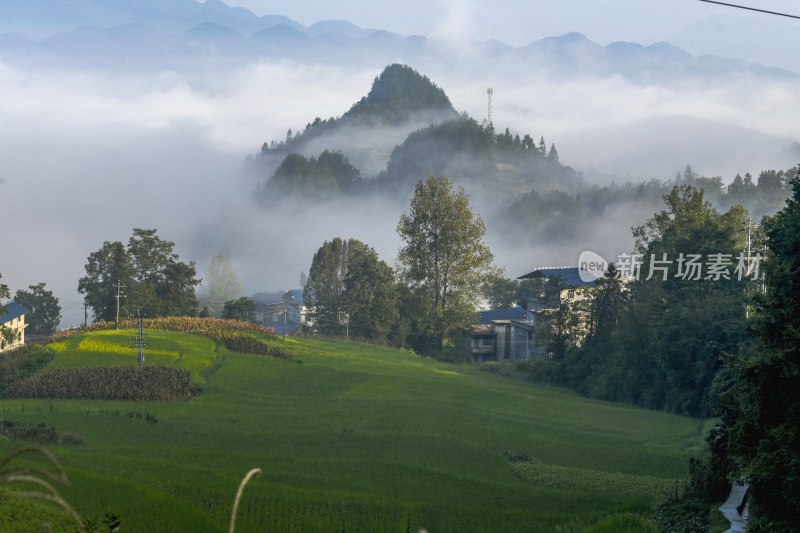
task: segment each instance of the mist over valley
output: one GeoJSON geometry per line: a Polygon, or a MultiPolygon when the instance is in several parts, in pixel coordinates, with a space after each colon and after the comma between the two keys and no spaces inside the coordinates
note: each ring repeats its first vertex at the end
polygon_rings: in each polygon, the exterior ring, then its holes
{"type": "Polygon", "coordinates": [[[697,175],[720,176],[727,186],[735,175],[790,168],[796,159],[797,74],[742,61],[693,56],[671,45],[597,44],[578,34],[542,39],[528,46],[513,47],[495,42],[469,42],[463,50],[440,38],[412,38],[366,30],[343,23],[323,23],[309,27],[278,17],[255,17],[220,7],[214,23],[192,3],[146,20],[122,12],[59,17],[35,30],[26,23],[6,27],[0,43],[0,117],[6,126],[0,132],[0,197],[9,218],[25,221],[25,231],[7,234],[3,242],[24,254],[3,252],[3,277],[14,290],[45,279],[64,303],[64,326],[82,323],[81,297],[74,291],[88,254],[104,241],[124,240],[132,227],[153,227],[202,273],[214,255],[229,254],[246,293],[295,288],[319,244],[334,237],[355,237],[373,246],[392,265],[401,242],[394,231],[416,181],[432,173],[445,175],[467,190],[477,213],[487,222],[487,241],[500,265],[513,278],[536,265],[574,264],[581,250],[590,249],[612,256],[633,246],[629,227],[639,224],[658,207],[664,187],[637,199],[618,189],[607,190],[619,200],[595,205],[589,201],[593,189],[672,179],[689,164],[697,175]],[[262,152],[262,144],[285,141],[287,130],[306,137],[290,150],[312,159],[326,150],[340,152],[359,173],[359,186],[343,194],[320,189],[313,195],[288,193],[266,204],[256,191],[268,182],[290,151],[262,152]],[[390,64],[406,64],[439,88],[451,105],[446,109],[414,109],[412,90],[399,115],[347,121],[348,111],[369,94],[374,79],[390,64]],[[557,147],[559,163],[524,162],[485,135],[485,155],[437,130],[452,119],[471,121],[472,136],[487,130],[487,87],[493,87],[494,133],[531,138],[557,147]],[[312,122],[345,116],[343,123],[320,134],[308,135],[312,122]],[[374,185],[388,173],[402,173],[389,188],[374,185]],[[554,207],[552,191],[560,192],[564,205],[554,207]],[[408,134],[423,131],[415,148],[408,134]],[[58,267],[54,269],[51,246],[58,250],[58,267]],[[271,43],[268,48],[254,46],[257,39],[271,43]]]}

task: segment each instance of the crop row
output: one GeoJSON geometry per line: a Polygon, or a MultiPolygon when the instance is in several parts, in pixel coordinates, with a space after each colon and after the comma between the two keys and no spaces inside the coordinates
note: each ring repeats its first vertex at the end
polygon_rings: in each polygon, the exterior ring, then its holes
{"type": "Polygon", "coordinates": [[[291,353],[284,347],[278,344],[244,334],[233,334],[224,336],[221,340],[222,344],[228,349],[236,352],[252,354],[267,355],[284,359],[291,359],[291,353]]]}
{"type": "MultiPolygon", "coordinates": [[[[257,333],[277,337],[277,330],[258,324],[227,319],[214,318],[170,316],[168,317],[145,318],[143,324],[145,328],[151,329],[193,334],[204,336],[219,340],[233,332],[257,333]]],[[[51,338],[51,342],[57,342],[86,332],[116,329],[118,325],[113,322],[98,322],[83,328],[66,330],[58,332],[51,338]]],[[[137,327],[136,319],[126,319],[120,321],[119,328],[130,329],[137,327]]]]}
{"type": "Polygon", "coordinates": [[[141,368],[129,367],[101,367],[66,369],[59,369],[52,372],[24,379],[12,385],[10,392],[12,397],[34,398],[154,401],[181,401],[189,399],[194,393],[191,383],[191,376],[188,371],[162,366],[153,366],[141,368]]]}

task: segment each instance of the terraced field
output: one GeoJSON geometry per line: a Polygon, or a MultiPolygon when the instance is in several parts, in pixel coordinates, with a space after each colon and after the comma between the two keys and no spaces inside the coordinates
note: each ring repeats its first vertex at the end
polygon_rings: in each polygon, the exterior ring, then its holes
{"type": "MultiPolygon", "coordinates": [[[[589,400],[566,391],[481,371],[478,367],[446,365],[393,349],[340,341],[287,339],[293,360],[229,352],[210,339],[181,333],[148,331],[147,364],[161,364],[189,370],[199,391],[190,401],[176,403],[70,400],[1,400],[0,415],[7,420],[46,424],[84,438],[84,445],[51,445],[73,483],[62,492],[83,516],[101,516],[108,510],[120,515],[125,531],[226,531],[233,495],[243,474],[258,466],[265,472],[248,486],[240,508],[236,531],[434,531],[563,532],[650,531],[645,517],[685,474],[687,458],[702,448],[704,421],[589,400]],[[129,413],[151,413],[156,422],[129,413]]],[[[43,371],[67,367],[136,364],[136,352],[129,346],[133,331],[98,331],[65,340],[54,345],[58,355],[43,371]]],[[[0,452],[9,453],[22,443],[0,440],[0,452]]]]}

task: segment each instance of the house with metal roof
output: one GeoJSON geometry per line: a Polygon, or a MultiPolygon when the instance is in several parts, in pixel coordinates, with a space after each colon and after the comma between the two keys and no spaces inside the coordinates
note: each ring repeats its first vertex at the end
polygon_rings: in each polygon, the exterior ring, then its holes
{"type": "Polygon", "coordinates": [[[256,321],[268,327],[272,327],[281,334],[285,333],[289,334],[301,326],[306,320],[307,309],[304,304],[303,297],[303,290],[294,290],[271,293],[260,292],[251,297],[255,305],[256,321]]]}
{"type": "Polygon", "coordinates": [[[517,278],[521,280],[528,279],[541,279],[551,284],[551,289],[558,289],[558,299],[546,296],[544,292],[537,294],[528,294],[523,297],[526,311],[530,314],[538,312],[558,309],[563,304],[576,302],[586,299],[591,293],[591,289],[595,287],[598,280],[594,279],[585,281],[581,278],[578,267],[550,267],[538,269],[517,278]]]}
{"type": "Polygon", "coordinates": [[[549,267],[535,270],[517,278],[521,280],[526,279],[542,279],[547,285],[537,294],[528,294],[523,297],[525,308],[531,318],[543,316],[545,320],[548,313],[568,306],[577,315],[578,321],[577,325],[572,333],[571,340],[576,346],[580,346],[588,335],[590,322],[589,301],[592,297],[593,290],[597,285],[598,279],[583,280],[578,267],[549,267]]]}
{"type": "MultiPolygon", "coordinates": [[[[472,358],[474,362],[503,361],[515,361],[546,358],[546,344],[539,339],[541,328],[547,324],[551,317],[550,313],[556,311],[565,305],[577,304],[590,298],[592,290],[597,285],[597,280],[583,281],[577,267],[551,267],[538,269],[517,278],[521,280],[528,279],[540,279],[544,281],[539,292],[522,295],[523,306],[505,309],[484,311],[479,314],[479,324],[466,327],[462,332],[462,345],[465,355],[472,358]]],[[[588,322],[589,318],[584,305],[576,305],[573,309],[579,316],[579,323],[574,333],[573,343],[580,346],[588,332],[588,322]]]]}
{"type": "Polygon", "coordinates": [[[3,305],[7,311],[0,316],[0,327],[3,331],[3,335],[0,335],[0,352],[11,350],[20,346],[24,345],[25,337],[25,329],[28,325],[25,321],[25,316],[29,310],[13,301],[3,305]]]}

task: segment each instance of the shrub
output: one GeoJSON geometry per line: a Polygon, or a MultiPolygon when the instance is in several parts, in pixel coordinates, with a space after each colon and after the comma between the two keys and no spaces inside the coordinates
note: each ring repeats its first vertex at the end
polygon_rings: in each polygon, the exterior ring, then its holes
{"type": "Polygon", "coordinates": [[[0,358],[0,394],[5,395],[11,386],[18,381],[24,379],[33,375],[46,366],[55,356],[55,352],[52,348],[36,345],[24,346],[3,354],[0,358]]]}
{"type": "Polygon", "coordinates": [[[79,435],[74,434],[70,432],[63,432],[61,435],[61,445],[81,445],[85,444],[85,438],[79,435]]]}
{"type": "Polygon", "coordinates": [[[19,440],[30,441],[45,444],[56,444],[59,440],[57,431],[53,428],[41,423],[35,425],[22,423],[8,420],[3,420],[0,426],[0,433],[12,440],[19,440]]]}
{"type": "Polygon", "coordinates": [[[235,334],[231,335],[227,335],[221,339],[223,344],[229,350],[237,352],[264,355],[268,355],[284,359],[290,359],[291,355],[287,349],[280,345],[262,340],[248,335],[240,334],[235,334]]]}
{"type": "Polygon", "coordinates": [[[23,380],[13,385],[10,392],[14,397],[33,398],[88,399],[109,400],[158,401],[181,401],[189,399],[194,392],[191,386],[191,376],[188,371],[162,366],[151,366],[140,369],[136,367],[103,367],[68,369],[59,369],[49,373],[23,380]]]}
{"type": "Polygon", "coordinates": [[[673,497],[660,505],[653,514],[652,518],[656,523],[659,533],[705,533],[709,526],[709,506],[699,499],[687,497],[673,497]]]}

